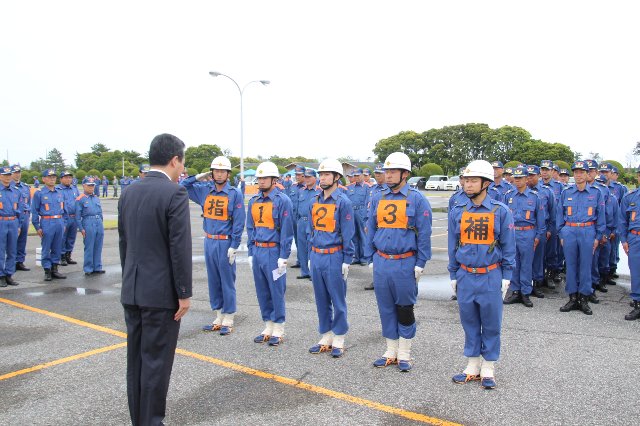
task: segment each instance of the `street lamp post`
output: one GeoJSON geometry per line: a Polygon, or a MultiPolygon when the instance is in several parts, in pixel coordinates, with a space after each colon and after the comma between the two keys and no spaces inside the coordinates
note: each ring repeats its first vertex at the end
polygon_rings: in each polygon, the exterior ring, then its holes
{"type": "Polygon", "coordinates": [[[265,86],[271,83],[269,80],[255,80],[251,81],[246,84],[241,88],[237,82],[231,77],[225,74],[218,72],[214,71],[210,71],[209,74],[213,77],[221,76],[225,77],[233,82],[237,88],[239,92],[240,96],[240,173],[241,179],[244,179],[244,166],[243,143],[243,97],[244,91],[250,84],[255,83],[260,83],[265,86]]]}

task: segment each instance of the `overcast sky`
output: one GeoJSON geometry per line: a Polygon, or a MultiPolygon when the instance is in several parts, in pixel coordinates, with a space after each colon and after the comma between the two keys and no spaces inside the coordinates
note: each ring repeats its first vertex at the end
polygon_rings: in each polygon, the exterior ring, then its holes
{"type": "Polygon", "coordinates": [[[484,122],[494,128],[506,125],[521,126],[543,141],[563,143],[585,154],[591,151],[622,162],[640,138],[640,66],[637,1],[549,1],[229,1],[6,1],[0,4],[0,158],[27,165],[56,146],[69,162],[99,141],[112,149],[146,151],[153,136],[163,132],[174,133],[190,146],[211,142],[240,155],[240,107],[238,89],[226,78],[208,75],[212,69],[232,76],[241,86],[255,79],[270,79],[271,85],[250,84],[244,94],[244,156],[299,155],[319,158],[349,156],[366,161],[377,141],[405,130],[419,131],[468,122],[484,122]]]}

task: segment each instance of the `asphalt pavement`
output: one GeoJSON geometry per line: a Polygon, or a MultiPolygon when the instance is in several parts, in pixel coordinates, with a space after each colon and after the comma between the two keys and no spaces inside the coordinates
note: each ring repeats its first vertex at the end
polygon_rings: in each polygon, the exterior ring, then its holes
{"type": "MultiPolygon", "coordinates": [[[[521,305],[505,306],[501,358],[496,367],[497,390],[485,391],[476,383],[455,385],[450,377],[464,369],[463,338],[456,302],[452,302],[447,271],[446,213],[434,213],[433,255],[419,284],[419,300],[416,310],[418,329],[413,346],[413,370],[403,374],[394,367],[375,369],[371,363],[385,351],[374,293],[363,289],[372,279],[370,268],[352,265],[348,283],[349,331],[343,358],[309,354],[307,349],[318,341],[316,310],[311,281],[296,279],[299,269],[287,270],[287,318],[284,343],[276,348],[253,343],[252,338],[263,329],[246,251],[238,253],[238,310],[233,333],[228,336],[202,332],[200,327],[213,319],[209,305],[199,206],[191,205],[194,264],[194,294],[192,308],[183,321],[168,399],[166,425],[318,424],[377,425],[417,424],[518,425],[597,425],[638,424],[639,393],[635,377],[640,351],[640,321],[630,322],[622,319],[629,310],[629,279],[623,279],[606,294],[599,294],[602,303],[592,306],[594,315],[558,312],[567,299],[562,290],[547,291],[544,299],[534,299],[531,310],[521,305]]],[[[82,240],[79,236],[73,256],[80,264],[59,268],[69,278],[45,284],[42,269],[34,264],[38,237],[29,236],[27,265],[33,270],[14,274],[20,287],[0,289],[0,424],[67,425],[121,425],[129,422],[126,398],[124,319],[119,299],[121,280],[116,229],[106,231],[103,253],[106,275],[85,277],[82,271],[82,240]]],[[[428,194],[432,207],[445,207],[450,192],[428,194]]],[[[116,200],[102,200],[105,215],[115,215],[116,200]]]]}

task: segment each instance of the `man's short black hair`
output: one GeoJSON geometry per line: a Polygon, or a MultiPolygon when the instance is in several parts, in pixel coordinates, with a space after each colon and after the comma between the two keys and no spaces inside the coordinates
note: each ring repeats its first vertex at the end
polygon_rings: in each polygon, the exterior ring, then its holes
{"type": "Polygon", "coordinates": [[[150,166],[165,166],[170,162],[172,158],[176,156],[181,160],[184,158],[185,143],[173,135],[165,133],[157,136],[152,140],[149,151],[149,158],[150,166]]]}

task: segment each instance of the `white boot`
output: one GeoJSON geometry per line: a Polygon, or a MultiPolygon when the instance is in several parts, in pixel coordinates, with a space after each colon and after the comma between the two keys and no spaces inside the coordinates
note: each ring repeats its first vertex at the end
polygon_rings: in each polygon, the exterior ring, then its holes
{"type": "Polygon", "coordinates": [[[387,349],[385,353],[383,355],[384,358],[395,359],[397,358],[398,352],[398,344],[399,344],[398,340],[390,339],[386,339],[387,345],[387,349]]]}
{"type": "Polygon", "coordinates": [[[318,344],[324,346],[332,346],[332,345],[334,341],[334,335],[332,331],[329,331],[329,332],[322,334],[322,336],[318,344]]]}
{"type": "Polygon", "coordinates": [[[333,339],[332,345],[334,348],[338,348],[343,349],[344,347],[344,343],[345,335],[335,335],[333,339]]]}
{"type": "Polygon", "coordinates": [[[282,323],[273,323],[273,331],[271,335],[273,337],[283,337],[284,333],[284,327],[285,323],[284,322],[282,323]]]}
{"type": "Polygon", "coordinates": [[[400,337],[398,345],[398,366],[401,371],[406,372],[412,368],[410,360],[411,360],[411,349],[412,339],[407,339],[400,337]]]}
{"type": "Polygon", "coordinates": [[[480,370],[482,363],[482,358],[478,356],[479,357],[469,357],[468,359],[468,363],[466,367],[463,371],[463,373],[467,375],[476,376],[480,374],[480,370]]]}
{"type": "Polygon", "coordinates": [[[483,359],[482,364],[480,375],[483,378],[494,378],[494,374],[495,362],[493,361],[488,361],[483,359]]]}
{"type": "Polygon", "coordinates": [[[223,317],[221,325],[224,326],[232,327],[234,323],[234,315],[236,314],[223,314],[223,317]]]}
{"type": "Polygon", "coordinates": [[[274,323],[271,321],[266,321],[265,324],[265,329],[259,334],[270,337],[272,335],[273,331],[274,323]]]}
{"type": "Polygon", "coordinates": [[[221,310],[214,310],[215,316],[213,323],[214,326],[218,325],[218,326],[222,324],[222,321],[223,315],[221,312],[221,310]]]}

